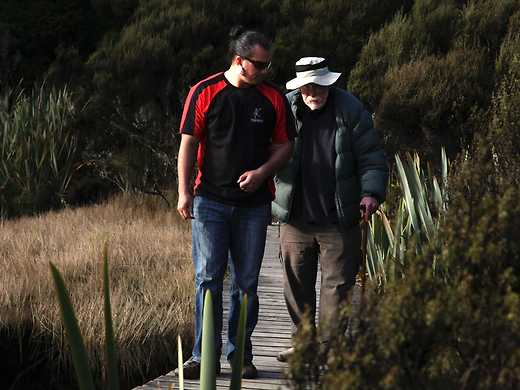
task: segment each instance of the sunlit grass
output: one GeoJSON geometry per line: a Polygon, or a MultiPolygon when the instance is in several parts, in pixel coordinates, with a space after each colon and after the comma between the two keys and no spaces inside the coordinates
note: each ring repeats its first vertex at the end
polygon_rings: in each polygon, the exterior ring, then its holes
{"type": "Polygon", "coordinates": [[[152,365],[154,372],[173,366],[177,359],[176,337],[178,333],[187,344],[192,341],[193,281],[189,225],[180,220],[174,211],[166,209],[158,198],[121,196],[101,205],[49,213],[36,217],[0,222],[0,327],[8,330],[12,337],[16,337],[17,331],[32,329],[33,348],[48,356],[54,366],[70,368],[70,357],[63,335],[63,331],[48,265],[50,260],[59,268],[69,289],[89,357],[96,376],[102,372],[103,361],[104,329],[102,279],[103,242],[108,241],[110,265],[110,285],[115,334],[119,347],[122,380],[138,374],[150,375],[152,365]]]}

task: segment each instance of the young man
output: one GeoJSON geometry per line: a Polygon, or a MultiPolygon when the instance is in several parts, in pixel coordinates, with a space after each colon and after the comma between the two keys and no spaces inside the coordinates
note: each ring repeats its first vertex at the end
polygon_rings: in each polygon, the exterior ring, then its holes
{"type": "MultiPolygon", "coordinates": [[[[191,219],[196,292],[195,303],[195,341],[191,358],[183,364],[185,378],[198,378],[200,373],[203,299],[205,291],[209,289],[213,295],[215,318],[215,343],[218,357],[221,349],[223,279],[229,256],[233,288],[231,300],[226,357],[230,361],[234,351],[239,313],[239,291],[248,295],[248,308],[243,378],[254,378],[258,374],[253,362],[251,336],[258,319],[257,283],[265,246],[266,229],[271,217],[271,203],[274,191],[272,176],[288,159],[292,149],[286,126],[293,123],[283,95],[265,80],[271,61],[270,42],[258,31],[245,31],[234,36],[230,46],[231,64],[228,70],[208,77],[192,87],[186,100],[181,123],[182,136],[178,158],[178,211],[184,219],[191,219]],[[190,182],[195,158],[198,164],[198,173],[193,191],[190,182]]],[[[220,373],[220,362],[216,361],[217,373],[220,373]]]]}
{"type": "MultiPolygon", "coordinates": [[[[284,293],[287,307],[293,322],[295,331],[303,319],[305,311],[309,310],[311,319],[314,323],[316,307],[316,294],[315,287],[319,257],[322,273],[320,299],[320,323],[325,325],[320,334],[322,342],[327,343],[337,318],[340,308],[346,301],[348,291],[354,286],[361,259],[360,208],[371,215],[385,199],[388,172],[385,154],[377,133],[373,127],[371,116],[352,94],[332,86],[342,74],[329,71],[326,60],[318,57],[305,57],[296,62],[296,77],[287,83],[287,89],[294,90],[287,95],[295,118],[297,135],[292,160],[276,177],[276,198],[273,204],[273,214],[282,223],[280,233],[284,272],[284,293]]],[[[278,360],[285,361],[294,350],[290,349],[279,353],[278,360]]]]}

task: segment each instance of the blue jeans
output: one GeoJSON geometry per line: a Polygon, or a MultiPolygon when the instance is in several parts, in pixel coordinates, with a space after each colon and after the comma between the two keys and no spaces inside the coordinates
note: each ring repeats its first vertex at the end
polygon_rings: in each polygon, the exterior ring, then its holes
{"type": "Polygon", "coordinates": [[[222,343],[221,337],[223,316],[222,301],[223,280],[229,257],[230,261],[230,290],[231,298],[226,356],[229,360],[235,349],[238,319],[240,310],[240,297],[245,292],[248,297],[246,336],[244,358],[245,362],[251,362],[253,357],[252,352],[251,336],[258,319],[258,301],[257,290],[259,274],[264,252],[267,226],[271,216],[270,204],[250,208],[231,206],[200,196],[195,196],[193,205],[192,236],[192,252],[195,271],[195,341],[191,357],[197,361],[201,361],[202,319],[204,293],[209,289],[212,294],[214,304],[215,342],[217,356],[221,355],[222,343]]]}

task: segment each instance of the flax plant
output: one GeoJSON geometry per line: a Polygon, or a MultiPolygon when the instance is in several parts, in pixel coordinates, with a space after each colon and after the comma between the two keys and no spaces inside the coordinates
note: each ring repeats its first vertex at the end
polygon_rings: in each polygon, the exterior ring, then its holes
{"type": "Polygon", "coordinates": [[[10,215],[22,212],[36,212],[65,202],[67,190],[74,172],[78,167],[78,138],[73,129],[73,122],[82,109],[75,106],[71,91],[66,87],[60,90],[49,89],[43,84],[34,88],[28,96],[22,89],[8,90],[0,100],[0,176],[0,215],[10,215]]]}
{"type": "MultiPolygon", "coordinates": [[[[201,362],[200,390],[211,390],[216,389],[216,376],[215,365],[217,357],[215,353],[214,336],[215,331],[214,327],[213,304],[212,296],[210,291],[206,290],[204,301],[202,337],[201,362]]],[[[237,345],[236,351],[233,355],[231,365],[232,370],[229,390],[237,390],[241,389],[242,374],[247,316],[247,305],[248,299],[247,294],[243,294],[241,304],[238,324],[237,345]]],[[[180,337],[178,337],[178,344],[179,390],[184,389],[184,382],[182,352],[182,345],[180,337]]]]}
{"type": "MultiPolygon", "coordinates": [[[[60,306],[61,315],[66,333],[66,337],[71,349],[74,365],[80,390],[95,390],[94,381],[92,376],[84,341],[79,328],[77,319],[63,278],[57,268],[51,262],[50,266],[60,306]]],[[[119,369],[116,340],[114,334],[110,298],[107,245],[105,245],[104,253],[103,272],[104,318],[105,316],[105,348],[107,360],[107,381],[109,390],[119,390],[119,369]]]]}
{"type": "Polygon", "coordinates": [[[204,302],[203,315],[202,340],[201,356],[200,389],[203,390],[212,390],[216,389],[216,355],[214,339],[215,335],[213,300],[211,293],[208,289],[205,294],[204,302]]]}
{"type": "Polygon", "coordinates": [[[247,294],[243,294],[242,297],[240,312],[238,326],[237,343],[237,347],[236,351],[233,355],[232,363],[232,372],[230,386],[230,390],[239,390],[241,386],[243,363],[245,343],[245,338],[247,319],[247,311],[248,299],[247,294]]]}
{"type": "MultiPolygon", "coordinates": [[[[405,277],[407,268],[405,252],[412,249],[419,253],[425,243],[436,242],[440,223],[447,209],[448,197],[447,193],[448,183],[448,162],[444,149],[441,150],[441,177],[439,181],[429,166],[425,170],[417,153],[413,155],[407,153],[403,161],[397,154],[396,161],[398,185],[401,192],[392,220],[389,219],[387,210],[385,205],[373,216],[370,222],[370,233],[368,238],[367,259],[367,271],[371,280],[376,281],[378,286],[382,287],[387,283],[405,277]]],[[[437,270],[435,260],[432,265],[433,271],[437,270]]]]}

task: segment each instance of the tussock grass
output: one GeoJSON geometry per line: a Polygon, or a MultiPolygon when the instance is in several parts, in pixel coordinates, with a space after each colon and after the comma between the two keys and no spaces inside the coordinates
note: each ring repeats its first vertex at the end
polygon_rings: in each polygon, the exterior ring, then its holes
{"type": "Polygon", "coordinates": [[[176,359],[176,337],[179,333],[185,342],[192,343],[193,279],[191,260],[191,241],[188,224],[180,221],[175,211],[166,209],[158,199],[127,196],[118,197],[100,205],[49,213],[35,217],[0,222],[0,330],[13,339],[29,332],[30,359],[47,357],[56,371],[51,374],[58,377],[72,370],[69,352],[64,339],[57,301],[49,269],[49,261],[53,262],[61,272],[68,286],[95,375],[99,378],[102,372],[104,333],[103,329],[102,254],[104,243],[108,241],[110,268],[111,295],[116,338],[119,344],[121,363],[121,377],[131,382],[140,380],[172,366],[176,359]]]}

